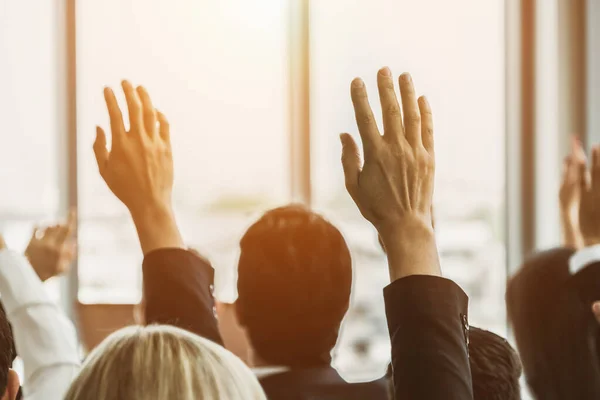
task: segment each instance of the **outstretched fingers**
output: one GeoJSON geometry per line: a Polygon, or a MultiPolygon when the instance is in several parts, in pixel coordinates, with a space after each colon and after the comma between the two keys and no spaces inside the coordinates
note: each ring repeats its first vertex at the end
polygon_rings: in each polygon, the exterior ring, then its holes
{"type": "Polygon", "coordinates": [[[404,138],[404,130],[402,120],[402,114],[394,88],[394,82],[391,71],[388,67],[384,67],[378,72],[377,79],[379,94],[383,117],[384,137],[389,140],[398,140],[404,138]]]}
{"type": "Polygon", "coordinates": [[[411,76],[407,73],[403,73],[399,78],[400,90],[404,115],[404,128],[406,139],[410,143],[411,147],[416,148],[422,144],[421,133],[421,115],[414,86],[411,76]]]}
{"type": "Polygon", "coordinates": [[[359,78],[353,80],[351,87],[351,93],[352,101],[354,106],[355,116],[362,142],[365,154],[365,158],[368,158],[369,156],[379,144],[382,138],[377,127],[376,121],[369,103],[366,88],[363,81],[359,78]]]}

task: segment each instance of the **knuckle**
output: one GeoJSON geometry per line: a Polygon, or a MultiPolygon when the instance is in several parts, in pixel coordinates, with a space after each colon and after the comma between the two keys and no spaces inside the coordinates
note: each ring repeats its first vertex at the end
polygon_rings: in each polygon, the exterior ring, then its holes
{"type": "Polygon", "coordinates": [[[410,124],[419,124],[421,121],[421,117],[420,113],[415,112],[411,112],[406,115],[406,122],[410,124]]]}
{"type": "Polygon", "coordinates": [[[360,124],[365,126],[372,125],[374,122],[374,117],[372,113],[364,113],[360,118],[360,124]]]}
{"type": "Polygon", "coordinates": [[[356,99],[363,99],[367,98],[367,94],[365,89],[363,88],[365,87],[359,87],[357,88],[352,88],[351,92],[353,97],[356,99]]]}
{"type": "Polygon", "coordinates": [[[401,114],[399,106],[396,104],[389,104],[385,109],[385,114],[390,117],[397,117],[401,116],[401,114]]]}
{"type": "Polygon", "coordinates": [[[379,87],[382,89],[390,90],[394,90],[394,83],[391,77],[390,78],[386,78],[381,80],[379,83],[379,87]]]}

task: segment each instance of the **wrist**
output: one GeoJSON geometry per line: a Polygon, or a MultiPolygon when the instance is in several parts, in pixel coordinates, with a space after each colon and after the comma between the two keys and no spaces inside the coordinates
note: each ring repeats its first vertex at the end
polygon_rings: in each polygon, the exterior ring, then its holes
{"type": "Polygon", "coordinates": [[[141,222],[145,221],[149,219],[151,220],[154,218],[170,218],[174,215],[171,204],[168,202],[154,201],[156,202],[149,202],[139,205],[128,207],[130,213],[134,222],[141,222]]]}
{"type": "Polygon", "coordinates": [[[142,250],[145,255],[154,250],[161,248],[181,248],[185,247],[178,228],[173,210],[170,204],[160,203],[153,203],[134,209],[130,209],[131,216],[135,225],[142,250]]]}
{"type": "Polygon", "coordinates": [[[402,222],[383,229],[379,229],[379,233],[385,246],[387,254],[390,276],[392,281],[411,275],[428,275],[441,276],[441,272],[434,231],[431,223],[422,218],[405,218],[402,222]]]}

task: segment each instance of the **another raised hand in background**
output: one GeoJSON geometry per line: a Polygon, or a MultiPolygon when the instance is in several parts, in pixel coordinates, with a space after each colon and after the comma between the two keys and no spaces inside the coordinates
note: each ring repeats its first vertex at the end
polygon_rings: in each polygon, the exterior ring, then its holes
{"type": "Polygon", "coordinates": [[[35,228],[32,236],[24,254],[37,274],[41,281],[45,281],[50,278],[66,273],[70,267],[76,255],[76,242],[74,236],[76,228],[76,214],[73,209],[69,214],[66,223],[51,226],[44,228],[35,228]]]}
{"type": "Polygon", "coordinates": [[[592,153],[592,158],[589,171],[586,168],[585,163],[580,165],[580,172],[579,172],[581,196],[579,212],[579,224],[584,246],[600,245],[600,146],[593,146],[592,153]]]}
{"type": "Polygon", "coordinates": [[[413,274],[440,275],[439,260],[432,223],[431,210],[435,171],[433,136],[433,123],[431,109],[425,97],[417,98],[410,74],[403,74],[399,79],[402,102],[402,112],[398,103],[390,70],[384,67],[378,74],[378,85],[383,114],[384,135],[380,134],[368,100],[365,86],[361,78],[352,81],[351,92],[357,122],[364,149],[364,164],[362,163],[358,146],[349,134],[341,134],[343,148],[342,161],[344,171],[346,188],[364,217],[376,227],[387,252],[391,281],[413,274]]]}
{"type": "Polygon", "coordinates": [[[112,138],[112,146],[109,152],[106,146],[106,138],[104,130],[98,126],[94,149],[100,174],[110,189],[123,203],[129,210],[137,229],[142,249],[145,254],[159,248],[184,248],[183,243],[172,212],[173,163],[170,139],[170,128],[166,117],[155,109],[147,92],[141,85],[135,88],[127,81],[123,81],[122,86],[126,98],[129,115],[130,129],[126,132],[121,111],[113,91],[109,88],[105,88],[104,95],[109,113],[112,138]]]}
{"type": "Polygon", "coordinates": [[[580,140],[574,136],[572,139],[570,154],[565,158],[563,165],[563,174],[559,193],[560,209],[560,215],[564,247],[576,249],[583,247],[583,239],[581,235],[579,221],[579,212],[581,196],[580,174],[586,163],[586,158],[580,140]]]}

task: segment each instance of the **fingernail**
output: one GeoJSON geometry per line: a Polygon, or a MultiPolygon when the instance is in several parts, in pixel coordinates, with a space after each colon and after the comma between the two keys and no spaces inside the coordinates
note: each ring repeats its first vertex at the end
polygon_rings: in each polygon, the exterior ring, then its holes
{"type": "Polygon", "coordinates": [[[360,88],[364,87],[364,82],[359,78],[355,78],[352,82],[352,88],[360,88]]]}
{"type": "Polygon", "coordinates": [[[384,67],[380,69],[379,72],[382,76],[386,76],[387,77],[391,76],[391,71],[388,67],[384,67]]]}
{"type": "Polygon", "coordinates": [[[411,77],[409,73],[403,73],[401,76],[402,80],[407,83],[411,82],[411,77]]]}

